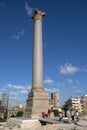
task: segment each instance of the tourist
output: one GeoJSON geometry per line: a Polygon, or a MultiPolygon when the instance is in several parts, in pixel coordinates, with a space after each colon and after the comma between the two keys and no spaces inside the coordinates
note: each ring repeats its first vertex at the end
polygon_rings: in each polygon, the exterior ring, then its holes
{"type": "Polygon", "coordinates": [[[66,113],[68,118],[68,122],[71,123],[71,115],[69,109],[67,109],[67,113],[66,113]]]}
{"type": "Polygon", "coordinates": [[[44,117],[47,118],[48,116],[48,111],[44,112],[44,117]]]}
{"type": "Polygon", "coordinates": [[[50,115],[51,111],[52,110],[48,109],[48,116],[50,119],[50,115]]]}
{"type": "Polygon", "coordinates": [[[79,121],[79,117],[78,110],[76,112],[76,117],[77,121],[79,121]]]}
{"type": "Polygon", "coordinates": [[[45,118],[45,115],[43,111],[42,113],[42,117],[45,118]]]}
{"type": "Polygon", "coordinates": [[[71,113],[72,121],[74,121],[74,110],[72,108],[71,113]]]}

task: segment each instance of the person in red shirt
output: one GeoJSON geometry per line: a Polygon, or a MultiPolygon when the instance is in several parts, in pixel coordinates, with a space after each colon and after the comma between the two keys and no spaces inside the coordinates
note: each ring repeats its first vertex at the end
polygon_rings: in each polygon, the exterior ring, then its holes
{"type": "Polygon", "coordinates": [[[48,109],[48,116],[50,119],[50,115],[51,111],[52,110],[48,109]]]}

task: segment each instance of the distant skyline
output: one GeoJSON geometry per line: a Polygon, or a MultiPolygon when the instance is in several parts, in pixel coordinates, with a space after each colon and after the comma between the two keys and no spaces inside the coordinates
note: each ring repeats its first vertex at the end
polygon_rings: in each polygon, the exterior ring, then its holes
{"type": "Polygon", "coordinates": [[[57,0],[53,1],[45,0],[44,1],[38,0],[37,1],[33,0],[14,0],[16,1],[8,0],[0,0],[0,98],[3,93],[8,93],[10,98],[9,104],[13,105],[21,103],[25,106],[27,97],[32,85],[32,58],[33,38],[33,34],[34,24],[32,19],[30,18],[33,13],[34,9],[37,8],[47,13],[43,20],[43,47],[44,65],[43,63],[44,71],[44,77],[43,81],[44,87],[48,92],[49,94],[54,91],[59,91],[61,105],[71,96],[75,97],[82,96],[87,93],[87,57],[86,59],[87,51],[87,1],[78,0],[72,0],[74,1],[66,0],[60,0],[62,1],[57,0]]]}

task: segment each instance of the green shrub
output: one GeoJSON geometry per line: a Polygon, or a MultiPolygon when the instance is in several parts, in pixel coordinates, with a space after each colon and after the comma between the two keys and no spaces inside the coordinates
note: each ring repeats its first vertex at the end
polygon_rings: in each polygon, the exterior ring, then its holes
{"type": "Polygon", "coordinates": [[[19,111],[18,113],[17,111],[17,117],[22,117],[23,115],[23,111],[19,111]]]}
{"type": "Polygon", "coordinates": [[[6,119],[4,118],[0,118],[0,122],[6,122],[6,119]]]}
{"type": "Polygon", "coordinates": [[[60,116],[59,115],[59,112],[56,108],[56,110],[53,110],[55,118],[56,117],[60,116]]]}

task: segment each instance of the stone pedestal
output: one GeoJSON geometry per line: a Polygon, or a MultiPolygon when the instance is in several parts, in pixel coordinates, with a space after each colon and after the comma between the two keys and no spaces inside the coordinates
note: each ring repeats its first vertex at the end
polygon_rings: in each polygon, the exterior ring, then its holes
{"type": "Polygon", "coordinates": [[[27,100],[26,115],[27,116],[31,118],[38,118],[42,117],[42,112],[46,112],[48,109],[49,102],[48,101],[48,93],[44,91],[38,91],[40,92],[36,91],[32,92],[32,90],[29,95],[27,100]]]}

